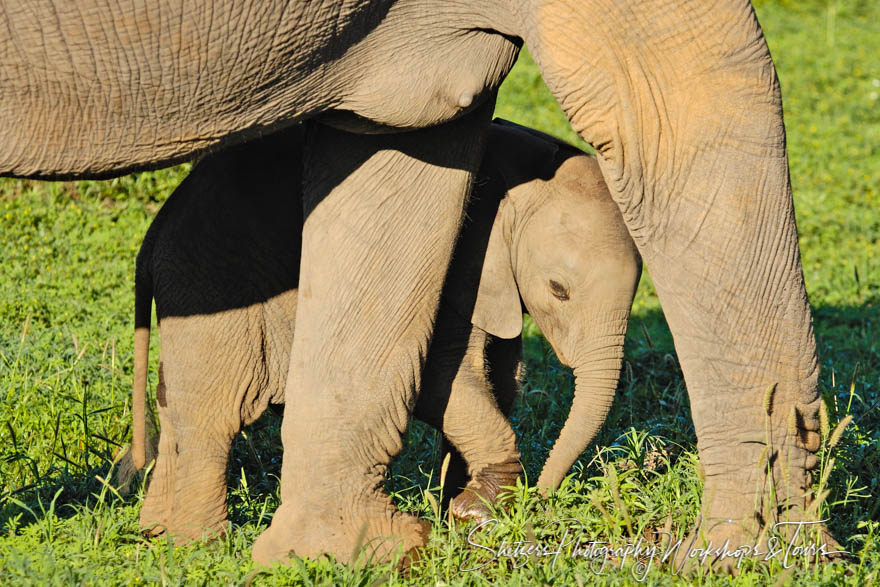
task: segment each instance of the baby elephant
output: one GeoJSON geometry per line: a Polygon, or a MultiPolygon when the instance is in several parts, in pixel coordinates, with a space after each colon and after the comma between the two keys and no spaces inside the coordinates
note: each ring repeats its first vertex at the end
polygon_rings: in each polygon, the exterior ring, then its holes
{"type": "MultiPolygon", "coordinates": [[[[478,447],[500,439],[480,438],[482,423],[471,407],[491,389],[502,413],[507,417],[514,397],[521,350],[522,311],[529,313],[563,364],[573,368],[576,384],[571,411],[539,477],[538,486],[554,489],[599,431],[611,406],[623,358],[623,345],[633,298],[641,272],[641,260],[601,174],[596,159],[551,136],[498,119],[490,130],[487,148],[446,281],[434,339],[425,369],[420,404],[429,404],[450,393],[445,411],[430,405],[424,418],[442,430],[456,448],[463,442],[455,437],[462,428],[470,431],[467,446],[478,447]],[[451,390],[444,378],[448,370],[437,358],[457,348],[464,357],[451,390]],[[454,332],[472,326],[467,349],[460,346],[464,337],[454,332]],[[431,414],[443,414],[442,424],[429,419],[431,414]],[[483,358],[472,350],[486,348],[483,358]],[[428,390],[439,382],[440,389],[428,390]]],[[[497,465],[473,468],[472,456],[464,455],[472,480],[453,505],[453,514],[483,520],[488,512],[481,497],[491,501],[497,494],[497,479],[510,483],[512,479],[493,473],[497,465]]]]}
{"type": "MultiPolygon", "coordinates": [[[[515,437],[506,419],[519,385],[522,311],[529,311],[563,363],[575,368],[576,388],[572,410],[538,483],[554,488],[600,429],[611,403],[618,379],[629,312],[641,269],[639,257],[593,158],[549,136],[508,123],[494,123],[444,290],[414,415],[439,428],[461,456],[470,481],[450,506],[456,516],[483,519],[488,512],[483,500],[494,501],[501,487],[513,483],[521,471],[515,437]]],[[[225,472],[231,441],[240,428],[256,419],[270,403],[282,403],[295,320],[300,246],[303,130],[298,127],[203,159],[175,191],[150,227],[138,258],[136,277],[135,426],[132,453],[138,468],[145,462],[143,414],[151,301],[155,297],[162,344],[157,394],[161,430],[157,460],[141,516],[141,525],[187,537],[223,531],[226,517],[225,472]]],[[[467,476],[460,474],[446,486],[460,487],[467,476]]]]}

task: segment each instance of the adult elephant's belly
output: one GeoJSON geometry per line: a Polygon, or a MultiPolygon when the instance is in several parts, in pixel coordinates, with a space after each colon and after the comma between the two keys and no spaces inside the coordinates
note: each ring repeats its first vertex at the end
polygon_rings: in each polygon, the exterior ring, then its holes
{"type": "Polygon", "coordinates": [[[444,2],[428,11],[423,8],[424,0],[407,0],[396,3],[384,21],[360,43],[353,46],[333,69],[348,77],[343,101],[335,108],[336,113],[330,119],[332,124],[356,132],[380,132],[384,129],[410,129],[430,126],[450,120],[475,108],[496,90],[515,62],[521,44],[518,40],[475,26],[481,16],[461,14],[461,5],[451,9],[444,2]]]}
{"type": "Polygon", "coordinates": [[[515,58],[517,47],[503,37],[483,32],[467,32],[468,21],[429,9],[427,0],[324,0],[316,3],[275,0],[122,3],[115,11],[94,0],[83,0],[77,3],[0,0],[0,82],[0,174],[44,178],[105,177],[186,160],[198,151],[254,137],[331,109],[346,110],[375,123],[405,128],[431,125],[454,117],[478,103],[487,90],[498,85],[515,58]]]}

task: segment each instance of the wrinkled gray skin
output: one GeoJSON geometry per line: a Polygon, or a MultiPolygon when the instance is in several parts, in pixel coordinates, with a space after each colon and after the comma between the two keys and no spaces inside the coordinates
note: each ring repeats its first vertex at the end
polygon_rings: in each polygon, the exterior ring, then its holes
{"type": "MultiPolygon", "coordinates": [[[[507,420],[519,384],[522,308],[533,315],[562,361],[574,366],[578,377],[574,408],[542,476],[554,487],[597,433],[614,398],[630,306],[640,272],[640,259],[600,175],[595,159],[551,137],[508,123],[491,126],[488,148],[441,300],[440,316],[428,356],[415,415],[442,430],[463,462],[453,464],[446,480],[471,478],[463,493],[451,501],[451,511],[460,518],[485,519],[502,486],[513,484],[521,471],[514,435],[507,420]]],[[[183,538],[223,532],[226,519],[225,470],[232,437],[261,414],[268,403],[283,404],[289,352],[294,332],[298,271],[302,129],[297,127],[247,146],[230,149],[201,161],[166,203],[148,232],[137,263],[135,406],[143,406],[152,297],[155,301],[163,345],[157,396],[161,430],[157,462],[141,514],[141,524],[155,534],[166,530],[183,538]]],[[[141,449],[133,447],[136,466],[143,466],[141,449]]]]}
{"type": "Polygon", "coordinates": [[[792,202],[779,83],[762,33],[748,1],[599,2],[592,0],[487,0],[477,3],[418,0],[358,0],[122,3],[3,0],[0,23],[0,174],[49,178],[109,176],[192,158],[197,151],[247,139],[304,118],[317,117],[349,131],[388,131],[363,138],[325,127],[307,145],[305,158],[329,163],[304,184],[305,218],[297,322],[286,394],[281,505],[252,553],[259,562],[328,552],[346,561],[361,537],[381,559],[398,546],[406,551],[426,543],[426,525],[394,508],[382,488],[384,472],[401,445],[420,379],[466,196],[483,151],[493,93],[512,65],[520,42],[526,41],[545,81],[579,136],[596,147],[602,174],[657,288],[687,383],[704,475],[701,530],[715,543],[752,544],[762,528],[780,518],[801,519],[818,446],[818,368],[809,307],[803,281],[792,202]],[[327,249],[352,255],[321,255],[327,249]]]}
{"type": "Polygon", "coordinates": [[[226,464],[233,436],[260,416],[270,402],[282,404],[297,305],[302,217],[302,129],[298,126],[261,140],[258,147],[237,146],[201,160],[165,203],[147,232],[137,260],[135,284],[135,363],[132,452],[135,468],[144,466],[144,394],[146,385],[152,304],[154,297],[162,345],[156,394],[160,427],[158,454],[141,514],[141,524],[153,535],[167,530],[180,537],[198,538],[204,532],[218,535],[226,529],[226,464]]]}

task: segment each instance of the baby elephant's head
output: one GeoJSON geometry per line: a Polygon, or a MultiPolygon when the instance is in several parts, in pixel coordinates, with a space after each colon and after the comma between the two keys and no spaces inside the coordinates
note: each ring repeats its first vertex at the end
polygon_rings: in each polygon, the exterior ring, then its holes
{"type": "Polygon", "coordinates": [[[510,240],[512,272],[525,307],[552,346],[561,362],[580,372],[602,365],[619,363],[628,315],[641,270],[640,258],[623,222],[620,212],[607,189],[595,159],[582,153],[564,159],[552,178],[538,180],[511,188],[503,213],[512,214],[510,240]]]}

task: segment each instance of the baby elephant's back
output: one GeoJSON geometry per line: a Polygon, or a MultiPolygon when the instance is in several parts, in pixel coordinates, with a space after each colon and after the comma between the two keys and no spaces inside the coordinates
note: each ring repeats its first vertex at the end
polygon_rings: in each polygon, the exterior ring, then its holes
{"type": "Polygon", "coordinates": [[[140,258],[151,276],[159,318],[214,313],[260,304],[297,288],[301,245],[302,213],[301,191],[302,129],[297,126],[292,129],[208,156],[201,160],[165,204],[148,232],[140,258]]]}

